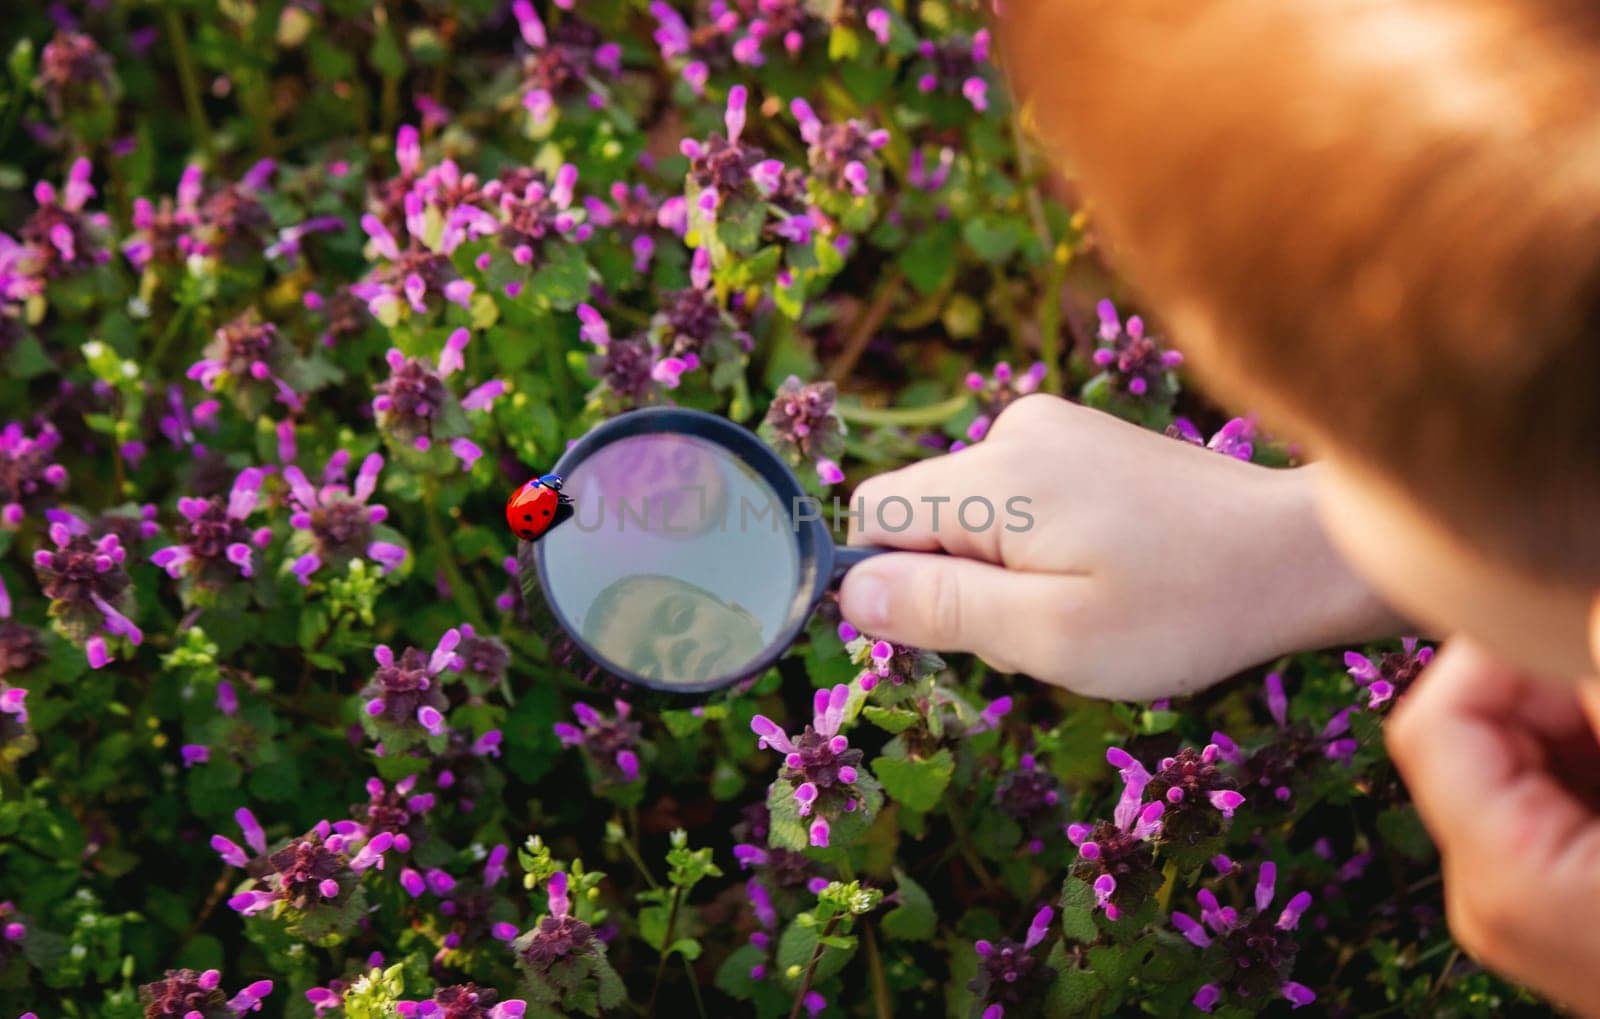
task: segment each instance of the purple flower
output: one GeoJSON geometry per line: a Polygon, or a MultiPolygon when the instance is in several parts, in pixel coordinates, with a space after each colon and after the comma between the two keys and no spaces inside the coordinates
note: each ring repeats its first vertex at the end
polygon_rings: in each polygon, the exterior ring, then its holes
{"type": "Polygon", "coordinates": [[[53,456],[61,443],[61,436],[52,425],[45,423],[34,437],[27,436],[20,424],[11,421],[0,432],[0,524],[7,528],[17,528],[28,513],[41,510],[66,487],[68,476],[66,470],[53,456]]]}
{"type": "Polygon", "coordinates": [[[1060,783],[1052,773],[1040,767],[1033,754],[1023,754],[1019,760],[1018,768],[1003,775],[995,790],[995,801],[1002,811],[1020,823],[1029,838],[1028,847],[1033,854],[1043,850],[1043,835],[1060,831],[1062,810],[1060,783]]]}
{"type": "Polygon", "coordinates": [[[432,793],[415,793],[417,776],[411,775],[399,780],[391,786],[376,777],[367,779],[368,802],[352,806],[352,816],[360,823],[367,838],[371,839],[382,833],[390,834],[392,850],[401,854],[410,853],[414,845],[427,831],[421,820],[435,806],[436,798],[432,793]]]}
{"type": "Polygon", "coordinates": [[[525,968],[546,975],[555,967],[573,958],[603,953],[604,947],[591,926],[570,914],[570,900],[567,893],[569,879],[565,873],[557,872],[549,877],[547,888],[549,911],[533,928],[517,937],[512,946],[520,962],[525,968]]]}
{"type": "Polygon", "coordinates": [[[410,736],[438,737],[445,734],[444,712],[450,707],[442,689],[441,675],[460,666],[455,651],[460,642],[460,630],[452,629],[445,632],[431,653],[409,646],[398,656],[386,645],[379,645],[373,653],[379,667],[360,694],[364,698],[363,721],[377,737],[388,743],[394,741],[397,729],[410,736]]]}
{"type": "Polygon", "coordinates": [[[197,971],[186,969],[168,970],[161,980],[141,986],[139,994],[147,1016],[216,1019],[260,1011],[263,1000],[272,992],[272,980],[262,980],[249,984],[231,998],[220,989],[221,975],[217,970],[197,971]]]}
{"type": "Polygon", "coordinates": [[[499,223],[492,215],[471,204],[458,205],[445,214],[442,229],[429,229],[428,200],[421,191],[408,191],[403,200],[403,243],[378,216],[368,213],[360,220],[372,251],[383,260],[361,283],[351,286],[351,293],[367,302],[368,311],[381,322],[393,326],[407,310],[418,315],[428,312],[431,301],[443,300],[468,308],[475,286],[458,275],[449,257],[465,241],[499,232],[499,223]]]}
{"type": "Polygon", "coordinates": [[[785,755],[780,778],[791,785],[798,815],[802,818],[810,818],[809,841],[812,846],[828,847],[831,829],[828,818],[855,811],[860,804],[861,792],[856,788],[863,752],[849,747],[848,739],[839,733],[850,692],[848,685],[840,684],[829,690],[817,690],[814,699],[814,718],[802,733],[792,738],[775,722],[763,715],[755,715],[750,727],[758,736],[758,746],[763,749],[773,749],[785,755]]]}
{"type": "Polygon", "coordinates": [[[36,277],[53,278],[76,273],[108,261],[111,254],[104,241],[110,223],[106,214],[85,212],[84,207],[97,193],[91,182],[92,166],[87,159],[79,158],[72,165],[61,191],[46,181],[36,182],[33,194],[38,207],[21,228],[19,235],[22,242],[30,246],[29,268],[36,277]]]}
{"type": "Polygon", "coordinates": [[[1208,448],[1243,461],[1249,462],[1253,456],[1256,428],[1253,418],[1232,418],[1207,441],[1188,418],[1178,417],[1166,428],[1166,434],[1191,444],[1208,448]]]}
{"type": "Polygon", "coordinates": [[[761,436],[792,463],[809,463],[817,470],[819,478],[825,485],[844,480],[837,462],[844,454],[845,425],[835,410],[836,386],[830,381],[803,383],[795,376],[789,376],[779,388],[760,428],[761,436]]]}
{"type": "Polygon", "coordinates": [[[547,27],[529,0],[515,0],[512,9],[529,52],[522,62],[524,89],[523,104],[537,125],[544,126],[560,103],[580,97],[587,106],[597,108],[605,102],[605,92],[595,83],[617,76],[621,70],[621,48],[615,43],[607,41],[598,30],[579,18],[569,15],[562,17],[553,29],[547,27]]]}
{"type": "Polygon", "coordinates": [[[1174,756],[1163,759],[1156,773],[1150,775],[1144,790],[1145,797],[1165,803],[1161,837],[1163,843],[1186,847],[1194,846],[1221,833],[1225,822],[1244,801],[1244,796],[1234,788],[1235,783],[1218,768],[1218,761],[1222,759],[1220,745],[1214,742],[1199,750],[1184,748],[1174,756]]]}
{"type": "Polygon", "coordinates": [[[262,321],[254,309],[249,309],[217,330],[203,357],[188,368],[187,377],[197,381],[208,391],[225,393],[232,397],[246,416],[258,416],[275,400],[292,410],[299,410],[303,404],[301,395],[284,379],[293,359],[292,349],[273,323],[262,321]]]}
{"type": "Polygon", "coordinates": [[[1091,885],[1098,904],[1113,919],[1154,892],[1160,883],[1152,843],[1161,836],[1165,800],[1143,803],[1144,790],[1152,778],[1143,766],[1123,750],[1114,747],[1107,750],[1107,761],[1118,768],[1124,787],[1111,821],[1094,824],[1074,823],[1066,827],[1067,838],[1079,849],[1079,858],[1071,872],[1091,885]]]}
{"type": "Polygon", "coordinates": [[[750,906],[751,914],[761,928],[749,934],[748,943],[762,954],[762,961],[752,965],[748,971],[750,979],[761,982],[768,975],[771,956],[778,920],[778,916],[769,893],[757,878],[753,877],[746,882],[746,896],[750,906]]]}
{"type": "Polygon", "coordinates": [[[714,132],[704,141],[685,139],[679,148],[690,161],[686,199],[697,215],[713,224],[724,207],[750,208],[759,202],[769,213],[763,232],[784,237],[797,244],[801,233],[807,238],[815,225],[811,220],[806,177],[802,171],[785,169],[769,160],[762,148],[741,140],[747,117],[748,92],[744,86],[737,85],[730,89],[725,115],[726,136],[714,132]],[[783,225],[802,213],[808,217],[803,229],[797,233],[798,224],[783,225]]]}
{"type": "Polygon", "coordinates": [[[395,1003],[396,1014],[404,1019],[523,1019],[528,1004],[522,999],[511,999],[501,1002],[496,991],[470,984],[443,987],[435,991],[431,999],[423,1001],[404,1000],[395,1003]]]}
{"type": "MultiPolygon", "coordinates": [[[[9,606],[5,606],[8,611],[0,612],[0,677],[22,673],[45,658],[45,650],[39,633],[31,627],[9,620],[9,606]]],[[[0,746],[9,738],[6,732],[6,719],[0,717],[0,746]]],[[[4,686],[0,683],[0,694],[4,694],[4,686]]]]}
{"type": "Polygon", "coordinates": [[[967,986],[981,1006],[984,1019],[1001,1019],[1008,1007],[1031,1010],[1054,978],[1054,970],[1043,962],[1044,953],[1035,951],[1044,942],[1054,915],[1049,906],[1040,909],[1033,918],[1023,942],[1019,944],[1009,939],[1003,939],[997,944],[984,940],[976,941],[974,948],[979,957],[978,974],[967,986]]]}
{"type": "Polygon", "coordinates": [[[293,562],[292,571],[301,584],[309,584],[312,576],[325,566],[338,573],[355,558],[367,558],[378,564],[385,574],[400,565],[408,554],[402,546],[375,538],[374,528],[388,517],[385,506],[367,503],[375,490],[384,459],[377,453],[370,454],[363,460],[352,489],[344,483],[349,454],[341,450],[333,455],[325,468],[322,487],[314,487],[297,465],[285,466],[283,476],[289,485],[292,507],[291,524],[298,533],[291,547],[307,548],[293,562]]]}
{"type": "Polygon", "coordinates": [[[1270,908],[1275,895],[1276,866],[1268,861],[1261,866],[1251,905],[1241,910],[1221,904],[1212,890],[1204,888],[1197,895],[1200,911],[1199,921],[1184,912],[1172,913],[1173,925],[1188,942],[1206,951],[1206,972],[1215,978],[1199,989],[1193,1000],[1196,1007],[1209,1013],[1227,993],[1259,1001],[1280,993],[1295,1008],[1311,1003],[1317,997],[1310,989],[1289,979],[1299,947],[1292,933],[1312,901],[1309,893],[1302,891],[1291,897],[1281,911],[1274,913],[1270,908]]]}
{"type": "Polygon", "coordinates": [[[203,169],[197,164],[188,164],[172,198],[164,197],[156,204],[143,197],[134,198],[132,218],[133,231],[120,248],[135,269],[142,271],[150,267],[167,268],[181,265],[190,258],[209,258],[232,263],[261,255],[274,228],[272,217],[259,198],[275,166],[269,159],[256,164],[238,183],[225,184],[206,193],[203,169]]]}
{"type": "MultiPolygon", "coordinates": [[[[987,379],[978,372],[969,373],[965,380],[967,388],[976,395],[980,412],[969,425],[966,434],[969,442],[979,442],[986,436],[996,417],[1015,400],[1038,390],[1047,373],[1047,367],[1041,362],[1036,363],[1020,376],[1016,376],[1008,362],[998,362],[991,377],[987,379]]],[[[953,451],[966,444],[951,447],[953,451]]]]}
{"type": "Polygon", "coordinates": [[[91,36],[64,25],[42,49],[37,83],[53,118],[59,122],[72,114],[85,112],[97,107],[113,105],[118,97],[119,89],[112,59],[91,36]]]}
{"type": "Polygon", "coordinates": [[[206,455],[207,449],[198,436],[199,431],[215,432],[218,426],[217,418],[222,405],[211,397],[198,402],[191,408],[186,401],[182,385],[171,385],[166,389],[166,407],[158,412],[157,426],[162,435],[177,449],[192,451],[197,458],[206,455]]]}
{"type": "Polygon", "coordinates": [[[563,164],[551,182],[542,172],[523,168],[508,172],[484,187],[484,199],[497,210],[502,224],[498,233],[502,245],[511,250],[514,262],[525,266],[533,263],[546,242],[587,239],[593,229],[584,222],[586,210],[573,207],[579,172],[573,164],[563,164]]]}
{"type": "Polygon", "coordinates": [[[200,590],[213,591],[222,588],[239,578],[254,576],[255,564],[254,550],[267,547],[272,537],[269,527],[251,528],[246,521],[256,509],[265,472],[259,468],[248,468],[238,475],[227,498],[216,496],[208,498],[185,497],[179,498],[178,507],[182,519],[177,528],[179,543],[160,549],[151,556],[151,562],[175,578],[188,577],[200,590]]]}
{"type": "Polygon", "coordinates": [[[114,532],[92,540],[84,526],[77,534],[67,523],[57,522],[50,525],[48,535],[56,549],[38,549],[33,556],[35,571],[47,597],[51,600],[50,613],[56,628],[62,635],[84,647],[91,667],[98,669],[112,661],[105,636],[122,637],[135,647],[142,643],[143,633],[124,613],[133,609],[131,582],[123,564],[127,554],[114,532]]]}
{"type": "MultiPolygon", "coordinates": [[[[20,950],[21,944],[28,935],[28,925],[10,900],[0,901],[0,968],[5,968],[20,950]]],[[[4,742],[0,742],[1,749],[4,742]]]]}
{"type": "Polygon", "coordinates": [[[614,701],[615,718],[608,718],[587,704],[580,702],[573,704],[573,711],[581,727],[566,723],[556,723],[553,728],[563,746],[581,748],[607,782],[632,783],[640,778],[640,765],[637,749],[642,729],[638,722],[630,720],[631,708],[625,701],[618,699],[614,701]]]}
{"type": "Polygon", "coordinates": [[[628,336],[610,338],[589,361],[589,372],[601,380],[597,393],[610,410],[619,411],[656,403],[663,388],[674,388],[689,365],[680,358],[663,368],[663,362],[646,333],[636,333],[628,336]]]}
{"type": "Polygon", "coordinates": [[[12,687],[0,679],[0,751],[4,751],[25,734],[29,716],[26,707],[26,699],[29,692],[26,688],[12,687]]]}
{"type": "Polygon", "coordinates": [[[269,259],[282,259],[291,267],[296,264],[304,238],[316,233],[339,233],[348,229],[345,220],[336,216],[317,216],[278,231],[276,241],[264,248],[263,255],[269,259]]]}
{"type": "Polygon", "coordinates": [[[853,119],[834,124],[824,124],[804,98],[796,98],[791,103],[791,110],[799,123],[802,138],[808,145],[808,157],[812,178],[831,190],[859,198],[882,191],[882,182],[877,153],[889,143],[888,131],[870,128],[862,121],[853,119]]]}
{"type": "Polygon", "coordinates": [[[687,228],[687,210],[681,195],[663,199],[641,183],[630,186],[618,180],[610,186],[610,204],[592,196],[584,200],[588,222],[601,229],[609,229],[633,252],[635,272],[643,273],[649,269],[660,242],[682,237],[687,228]]]}
{"type": "Polygon", "coordinates": [[[474,388],[459,401],[444,382],[463,367],[463,355],[471,336],[465,328],[455,330],[447,340],[436,370],[425,358],[407,357],[394,347],[386,354],[390,377],[377,385],[372,406],[379,428],[399,455],[428,452],[436,441],[446,445],[464,470],[469,470],[484,453],[466,434],[462,410],[483,411],[489,408],[506,387],[496,379],[474,388]]]}
{"type": "Polygon", "coordinates": [[[915,681],[934,674],[944,667],[944,661],[934,653],[906,645],[899,645],[863,634],[846,621],[838,626],[838,635],[845,644],[845,650],[855,664],[864,668],[858,679],[861,689],[869,692],[885,679],[896,686],[915,681]]]}
{"type": "Polygon", "coordinates": [[[462,639],[457,651],[457,656],[461,663],[460,674],[478,689],[484,691],[498,687],[504,681],[511,662],[510,650],[499,637],[479,635],[471,624],[464,624],[459,627],[462,639]]]}
{"type": "Polygon", "coordinates": [[[929,192],[941,191],[950,178],[955,160],[955,151],[947,145],[939,150],[936,165],[930,168],[928,164],[928,158],[922,148],[917,148],[912,152],[907,171],[907,182],[916,189],[929,192]]]}
{"type": "Polygon", "coordinates": [[[245,916],[280,907],[302,912],[346,902],[361,873],[374,866],[382,867],[384,854],[392,848],[392,836],[383,832],[368,840],[360,826],[348,821],[334,825],[322,820],[308,832],[270,851],[260,824],[246,807],[234,813],[249,849],[258,854],[252,861],[243,848],[220,834],[212,836],[211,846],[228,865],[247,869],[252,878],[251,887],[234,894],[228,901],[229,907],[245,916]]]}
{"type": "Polygon", "coordinates": [[[981,30],[969,39],[952,36],[940,42],[925,40],[920,43],[918,53],[921,59],[913,72],[918,90],[924,93],[960,94],[977,112],[986,112],[989,107],[989,83],[983,75],[989,52],[989,35],[987,30],[981,30]]]}
{"type": "Polygon", "coordinates": [[[745,323],[723,309],[712,292],[702,287],[693,286],[662,295],[650,327],[651,339],[661,358],[681,360],[689,372],[704,364],[712,366],[728,361],[737,361],[752,350],[753,341],[745,323]]]}
{"type": "Polygon", "coordinates": [[[1288,701],[1280,673],[1269,673],[1264,680],[1265,698],[1269,713],[1278,727],[1276,736],[1247,753],[1222,733],[1213,733],[1212,740],[1222,757],[1236,767],[1242,788],[1259,788],[1271,794],[1271,800],[1263,796],[1258,802],[1264,805],[1271,802],[1286,804],[1292,800],[1294,783],[1305,779],[1322,759],[1348,762],[1357,749],[1357,741],[1349,736],[1351,707],[1337,712],[1320,730],[1303,721],[1290,722],[1288,711],[1288,701]]]}
{"type": "Polygon", "coordinates": [[[185,770],[199,764],[209,763],[210,758],[210,748],[204,745],[196,744],[183,744],[180,749],[181,759],[185,770]]]}
{"type": "Polygon", "coordinates": [[[1168,406],[1176,393],[1176,384],[1172,372],[1183,360],[1181,352],[1165,349],[1146,333],[1144,322],[1139,316],[1131,316],[1124,325],[1111,301],[1103,299],[1097,306],[1100,321],[1099,344],[1091,358],[1102,371],[1085,386],[1085,395],[1104,390],[1109,396],[1130,399],[1141,404],[1168,406]]]}
{"type": "Polygon", "coordinates": [[[1433,658],[1434,648],[1420,645],[1416,637],[1403,638],[1401,650],[1387,652],[1375,658],[1352,651],[1345,653],[1344,660],[1348,674],[1367,692],[1367,708],[1386,710],[1402,696],[1433,658]]]}

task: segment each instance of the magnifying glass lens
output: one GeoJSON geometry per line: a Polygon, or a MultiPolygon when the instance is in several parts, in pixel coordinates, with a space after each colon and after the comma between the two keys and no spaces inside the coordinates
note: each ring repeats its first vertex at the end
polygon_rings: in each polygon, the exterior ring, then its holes
{"type": "Polygon", "coordinates": [[[542,537],[548,599],[615,673],[643,677],[659,684],[694,684],[743,674],[785,630],[795,609],[801,563],[788,508],[762,476],[722,446],[693,435],[648,432],[611,441],[571,469],[563,490],[573,501],[574,517],[542,537]]]}

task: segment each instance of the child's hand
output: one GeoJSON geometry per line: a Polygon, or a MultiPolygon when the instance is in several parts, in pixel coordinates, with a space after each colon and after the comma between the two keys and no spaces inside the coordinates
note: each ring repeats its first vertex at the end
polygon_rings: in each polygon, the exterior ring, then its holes
{"type": "MultiPolygon", "coordinates": [[[[856,491],[866,504],[864,519],[852,520],[851,543],[948,552],[951,556],[887,555],[873,558],[847,573],[841,592],[844,617],[873,636],[932,649],[973,651],[999,668],[1028,674],[1094,696],[1140,700],[1188,692],[1283,653],[1391,634],[1400,624],[1345,566],[1323,537],[1312,502],[1313,468],[1272,471],[1175,440],[1052,397],[1032,395],[1003,412],[983,443],[871,479],[856,491]],[[994,524],[973,532],[957,521],[959,504],[973,495],[987,498],[996,511],[994,524]],[[1021,496],[1034,524],[1022,530],[1007,501],[1021,496]],[[910,526],[894,533],[908,510],[898,497],[915,509],[910,526]]],[[[976,503],[967,510],[968,523],[982,525],[985,511],[976,503]]]]}
{"type": "Polygon", "coordinates": [[[1593,921],[1600,912],[1600,759],[1600,695],[1568,683],[1538,680],[1497,664],[1475,646],[1457,638],[1438,655],[1386,725],[1389,749],[1441,854],[1449,924],[1458,943],[1482,963],[1584,1015],[1600,1016],[1600,932],[1593,921]]]}

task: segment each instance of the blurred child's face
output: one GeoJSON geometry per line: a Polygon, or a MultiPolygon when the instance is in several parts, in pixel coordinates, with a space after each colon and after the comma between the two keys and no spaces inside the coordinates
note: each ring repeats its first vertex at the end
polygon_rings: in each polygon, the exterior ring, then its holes
{"type": "Polygon", "coordinates": [[[656,574],[621,578],[596,600],[583,624],[584,637],[606,657],[640,675],[666,683],[691,683],[733,674],[757,658],[764,646],[758,621],[740,606],[724,603],[709,592],[687,582],[656,574]]]}
{"type": "Polygon", "coordinates": [[[1545,583],[1488,558],[1447,531],[1402,492],[1329,451],[1318,501],[1327,532],[1349,561],[1392,606],[1424,626],[1429,634],[1440,638],[1463,632],[1507,661],[1539,673],[1565,677],[1589,676],[1596,670],[1589,651],[1589,620],[1593,594],[1545,583]]]}

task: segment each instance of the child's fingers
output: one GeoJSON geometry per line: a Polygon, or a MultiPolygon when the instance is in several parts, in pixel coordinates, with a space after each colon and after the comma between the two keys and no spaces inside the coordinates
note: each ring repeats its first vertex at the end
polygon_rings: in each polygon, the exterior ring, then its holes
{"type": "Polygon", "coordinates": [[[985,444],[931,459],[869,479],[858,486],[852,499],[849,542],[854,545],[879,545],[913,551],[944,551],[953,555],[993,562],[999,561],[999,534],[1006,525],[1020,526],[1022,521],[1008,513],[1007,493],[988,490],[983,478],[1000,474],[991,468],[997,454],[985,444]]]}
{"type": "MultiPolygon", "coordinates": [[[[1600,860],[1600,823],[1551,771],[1560,766],[1549,752],[1548,737],[1562,734],[1567,725],[1548,726],[1558,697],[1535,680],[1499,666],[1473,646],[1457,641],[1443,651],[1398,708],[1385,729],[1391,753],[1442,856],[1450,925],[1459,943],[1482,962],[1513,978],[1578,1003],[1572,975],[1592,965],[1595,943],[1585,932],[1597,900],[1596,867],[1600,860]]],[[[1567,696],[1567,710],[1575,716],[1580,709],[1576,698],[1567,696]]]]}
{"type": "Polygon", "coordinates": [[[1484,838],[1489,814],[1518,804],[1500,799],[1509,792],[1521,796],[1526,786],[1518,780],[1538,765],[1538,743],[1516,721],[1525,681],[1513,671],[1500,667],[1465,642],[1455,641],[1441,651],[1388,722],[1386,734],[1391,756],[1401,771],[1421,815],[1443,851],[1470,847],[1484,838]]]}
{"type": "Polygon", "coordinates": [[[1004,670],[1043,676],[1052,663],[1062,660],[1074,608],[1088,597],[1087,582],[1081,578],[1015,571],[970,559],[910,554],[892,554],[870,558],[847,573],[841,588],[841,607],[844,618],[871,636],[932,650],[972,652],[1004,670]]]}

